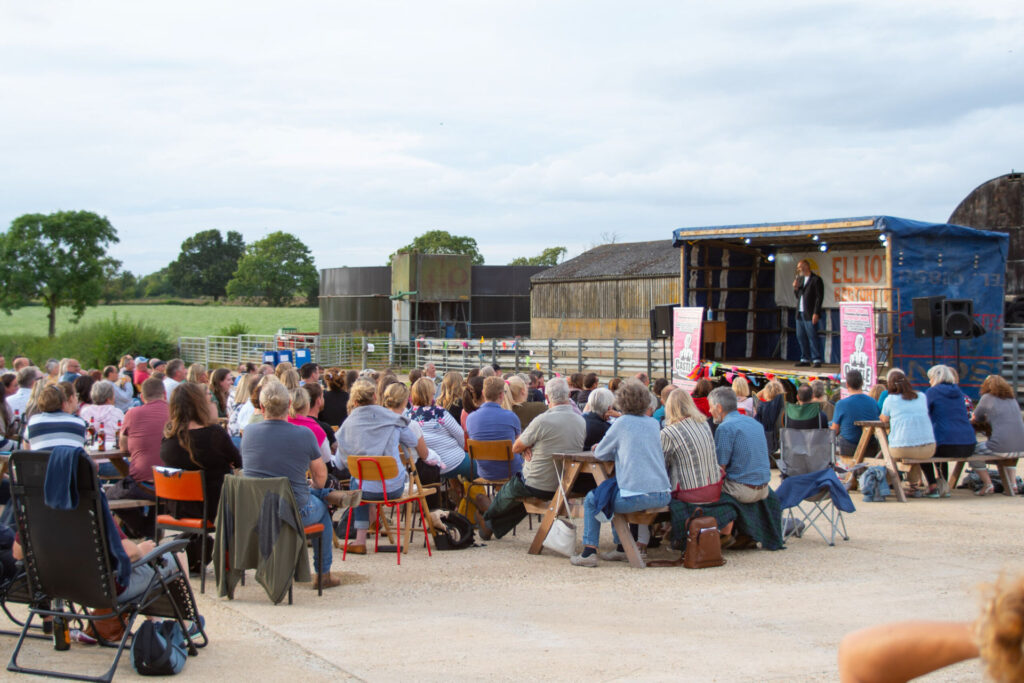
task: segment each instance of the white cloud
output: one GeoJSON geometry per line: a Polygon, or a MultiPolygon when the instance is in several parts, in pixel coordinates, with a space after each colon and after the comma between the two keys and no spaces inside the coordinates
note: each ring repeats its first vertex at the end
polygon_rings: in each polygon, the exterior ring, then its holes
{"type": "Polygon", "coordinates": [[[0,225],[27,211],[94,209],[111,217],[123,240],[114,253],[140,274],[164,266],[185,237],[204,228],[236,229],[252,240],[274,229],[291,230],[313,249],[319,266],[376,264],[420,232],[437,227],[475,237],[490,264],[562,243],[577,254],[604,232],[617,232],[622,240],[667,238],[674,227],[887,213],[942,221],[973,187],[1022,163],[1024,102],[1024,11],[1018,3],[757,3],[473,2],[250,3],[244,9],[188,1],[169,7],[142,4],[45,2],[0,10],[0,91],[5,93],[0,132],[6,162],[0,169],[0,225]]]}

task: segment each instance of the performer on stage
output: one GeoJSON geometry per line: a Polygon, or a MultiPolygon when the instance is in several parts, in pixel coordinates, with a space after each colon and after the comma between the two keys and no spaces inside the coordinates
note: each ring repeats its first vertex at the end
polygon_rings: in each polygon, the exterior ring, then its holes
{"type": "Polygon", "coordinates": [[[797,337],[801,350],[801,359],[795,366],[802,367],[812,365],[817,368],[822,366],[822,355],[821,344],[817,331],[817,325],[820,317],[824,295],[824,287],[822,279],[812,271],[808,260],[800,260],[797,265],[797,274],[792,285],[797,299],[796,327],[797,337]]]}

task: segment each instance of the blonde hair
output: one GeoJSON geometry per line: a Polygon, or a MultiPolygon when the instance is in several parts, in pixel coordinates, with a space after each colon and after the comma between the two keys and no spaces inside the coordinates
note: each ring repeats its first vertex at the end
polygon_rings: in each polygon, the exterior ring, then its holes
{"type": "Polygon", "coordinates": [[[411,388],[411,401],[414,406],[423,407],[431,406],[433,403],[434,394],[436,387],[433,381],[427,377],[422,377],[414,382],[411,388]]]}
{"type": "Polygon", "coordinates": [[[501,406],[507,410],[512,410],[513,406],[522,404],[526,398],[526,386],[519,377],[513,376],[505,381],[504,391],[501,406]]]}
{"type": "Polygon", "coordinates": [[[373,383],[364,379],[359,379],[350,387],[349,394],[349,400],[347,405],[347,409],[350,414],[355,408],[374,404],[375,397],[375,387],[373,383]]]}
{"type": "MultiPolygon", "coordinates": [[[[403,409],[408,405],[409,389],[402,382],[396,382],[387,386],[382,397],[381,402],[384,407],[390,409],[401,408],[403,409]]],[[[421,378],[426,380],[432,384],[432,381],[427,378],[421,378]]]]}
{"type": "Polygon", "coordinates": [[[1024,681],[1024,573],[1013,577],[1001,576],[994,585],[984,587],[984,603],[974,628],[986,674],[995,681],[1024,681]]]}
{"type": "Polygon", "coordinates": [[[207,370],[206,366],[200,363],[193,363],[189,368],[187,373],[186,380],[188,382],[204,384],[201,380],[201,375],[207,374],[207,370]]]}
{"type": "Polygon", "coordinates": [[[290,391],[291,403],[289,410],[289,414],[293,416],[308,410],[310,406],[309,395],[301,386],[290,391]]]}
{"type": "Polygon", "coordinates": [[[234,392],[234,398],[235,404],[239,406],[249,401],[249,397],[254,378],[259,377],[255,375],[243,374],[234,392]]]}
{"type": "Polygon", "coordinates": [[[781,382],[777,379],[773,379],[764,387],[758,395],[760,399],[767,400],[771,400],[776,396],[785,394],[785,390],[781,382]]]}
{"type": "Polygon", "coordinates": [[[265,417],[274,418],[279,418],[285,416],[288,412],[290,400],[290,396],[288,391],[280,381],[275,380],[266,382],[259,392],[259,400],[261,408],[265,417]]]}
{"type": "Polygon", "coordinates": [[[673,391],[669,395],[665,403],[665,425],[669,426],[688,418],[700,422],[706,421],[706,416],[702,414],[696,406],[691,396],[685,391],[673,391]]]}
{"type": "Polygon", "coordinates": [[[279,379],[290,392],[300,387],[300,378],[298,373],[293,367],[280,374],[279,379]]]}
{"type": "Polygon", "coordinates": [[[458,400],[461,398],[462,393],[463,377],[458,371],[450,371],[445,374],[441,384],[441,390],[437,400],[437,405],[448,410],[458,400]]]}
{"type": "Polygon", "coordinates": [[[274,372],[275,376],[281,379],[283,374],[289,370],[295,369],[292,363],[287,361],[282,361],[274,367],[274,372]]]}
{"type": "Polygon", "coordinates": [[[737,377],[732,382],[731,387],[736,395],[741,399],[749,397],[751,393],[750,385],[746,379],[742,377],[737,377]]]}

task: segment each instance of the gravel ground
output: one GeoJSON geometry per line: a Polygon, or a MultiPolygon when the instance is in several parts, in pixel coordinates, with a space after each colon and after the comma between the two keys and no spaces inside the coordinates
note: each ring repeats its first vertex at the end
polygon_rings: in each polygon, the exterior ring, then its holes
{"type": "MultiPolygon", "coordinates": [[[[858,511],[846,519],[851,539],[830,547],[813,531],[781,551],[727,551],[725,567],[696,571],[679,568],[630,569],[625,563],[603,563],[596,569],[575,568],[558,555],[529,556],[526,552],[532,535],[524,521],[517,534],[464,551],[436,552],[431,559],[417,546],[396,567],[394,554],[351,556],[344,563],[336,550],[333,570],[342,573],[345,583],[319,597],[307,586],[296,586],[295,605],[273,606],[253,580],[237,591],[234,602],[216,598],[214,589],[200,599],[213,643],[185,666],[184,678],[195,680],[340,680],[562,679],[731,681],[836,681],[836,647],[844,633],[874,623],[908,618],[972,620],[977,604],[976,586],[1003,571],[1024,570],[1020,523],[1024,510],[1024,498],[997,496],[980,499],[961,489],[945,500],[916,499],[909,502],[864,503],[854,494],[858,511]]],[[[95,662],[96,649],[75,645],[70,653],[54,653],[49,643],[31,646],[44,665],[95,662]]],[[[933,681],[981,680],[979,664],[970,661],[921,680],[933,681]]],[[[118,680],[136,677],[126,656],[119,670],[118,680]]],[[[602,543],[610,545],[610,531],[606,526],[602,543]]]]}

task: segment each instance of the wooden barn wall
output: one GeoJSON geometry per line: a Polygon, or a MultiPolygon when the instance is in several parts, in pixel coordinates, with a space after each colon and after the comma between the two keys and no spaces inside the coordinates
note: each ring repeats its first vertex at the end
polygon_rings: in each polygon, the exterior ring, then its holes
{"type": "Polygon", "coordinates": [[[650,337],[649,310],[656,305],[679,303],[679,279],[674,277],[634,279],[540,283],[534,284],[531,293],[531,336],[535,338],[644,339],[650,337]]]}

